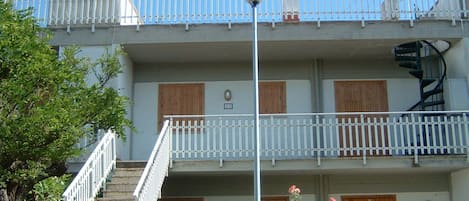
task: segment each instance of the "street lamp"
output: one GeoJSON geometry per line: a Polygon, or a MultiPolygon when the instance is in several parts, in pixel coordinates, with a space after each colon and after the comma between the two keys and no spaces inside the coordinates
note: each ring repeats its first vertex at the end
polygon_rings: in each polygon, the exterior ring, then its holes
{"type": "Polygon", "coordinates": [[[261,0],[246,0],[251,5],[252,9],[252,25],[253,39],[252,44],[253,62],[253,66],[254,104],[254,118],[255,140],[255,151],[254,172],[254,201],[261,201],[261,191],[260,168],[260,145],[259,122],[259,83],[258,60],[258,48],[257,25],[257,6],[261,0]]]}

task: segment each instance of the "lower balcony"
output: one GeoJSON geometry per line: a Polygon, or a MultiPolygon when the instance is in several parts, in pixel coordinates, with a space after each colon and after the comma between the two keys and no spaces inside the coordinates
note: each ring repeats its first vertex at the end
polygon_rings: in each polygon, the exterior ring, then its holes
{"type": "MultiPolygon", "coordinates": [[[[450,166],[458,164],[464,166],[469,162],[469,122],[468,117],[469,111],[447,111],[433,112],[378,112],[356,113],[322,113],[300,114],[268,114],[260,116],[260,156],[264,166],[274,165],[288,160],[290,165],[294,163],[304,163],[310,167],[322,168],[327,163],[326,167],[334,168],[332,161],[362,161],[353,163],[358,167],[362,167],[368,163],[380,161],[382,166],[391,167],[388,163],[394,159],[406,159],[411,167],[419,167],[421,162],[431,160],[433,165],[449,168],[442,161],[450,162],[450,166]],[[459,161],[454,163],[450,161],[459,161]]],[[[173,171],[195,171],[197,165],[205,163],[221,167],[228,163],[236,162],[240,168],[245,160],[246,170],[251,169],[252,161],[255,157],[255,135],[253,127],[253,115],[174,115],[165,117],[169,120],[169,126],[166,132],[171,138],[171,158],[173,171]]],[[[351,168],[336,163],[336,168],[351,168]]]]}

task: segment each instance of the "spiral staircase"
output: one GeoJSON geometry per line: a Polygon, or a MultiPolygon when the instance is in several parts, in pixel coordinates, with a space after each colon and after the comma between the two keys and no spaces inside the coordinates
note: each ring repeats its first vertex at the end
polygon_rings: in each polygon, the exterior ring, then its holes
{"type": "Polygon", "coordinates": [[[443,83],[446,77],[446,73],[447,65],[442,53],[449,49],[449,43],[445,41],[432,41],[420,40],[418,41],[410,42],[399,45],[394,49],[395,60],[399,62],[399,66],[408,69],[411,75],[419,80],[419,92],[420,100],[409,108],[408,111],[443,111],[445,102],[443,92],[443,83]]]}
{"type": "MultiPolygon", "coordinates": [[[[444,106],[445,102],[443,93],[444,89],[443,85],[446,75],[447,65],[442,53],[449,49],[450,45],[445,41],[432,41],[420,40],[399,45],[394,48],[395,61],[398,61],[400,67],[409,69],[409,74],[419,80],[419,94],[420,100],[409,108],[408,111],[444,111],[444,106]]],[[[443,134],[438,136],[428,129],[420,128],[415,139],[405,139],[406,143],[410,143],[411,146],[445,146],[447,143],[443,134]]],[[[423,123],[426,118],[444,119],[445,113],[434,113],[430,112],[419,116],[408,116],[405,118],[420,118],[423,123]]],[[[431,151],[423,150],[411,150],[406,153],[408,155],[413,155],[418,153],[419,155],[436,154],[446,154],[447,150],[440,150],[431,151]]],[[[431,127],[437,125],[427,125],[431,127]]]]}

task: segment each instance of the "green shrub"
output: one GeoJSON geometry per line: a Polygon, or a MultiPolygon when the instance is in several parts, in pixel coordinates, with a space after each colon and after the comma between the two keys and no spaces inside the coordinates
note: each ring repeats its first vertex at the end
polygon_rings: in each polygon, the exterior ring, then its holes
{"type": "Polygon", "coordinates": [[[67,186],[70,180],[71,176],[69,175],[64,175],[60,177],[53,176],[55,177],[50,177],[39,182],[39,183],[35,184],[33,189],[31,193],[33,194],[35,200],[38,201],[60,201],[61,199],[62,194],[67,186]]]}

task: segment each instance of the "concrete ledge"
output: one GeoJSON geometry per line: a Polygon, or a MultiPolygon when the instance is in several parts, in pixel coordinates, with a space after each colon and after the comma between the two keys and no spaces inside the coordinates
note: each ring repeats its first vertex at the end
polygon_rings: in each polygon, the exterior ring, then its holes
{"type": "MultiPolygon", "coordinates": [[[[465,156],[421,156],[418,164],[415,164],[413,157],[404,156],[402,157],[368,157],[365,164],[361,158],[345,158],[321,159],[320,165],[316,159],[306,160],[293,160],[261,161],[261,168],[264,174],[282,174],[286,173],[291,174],[340,174],[341,172],[354,173],[396,173],[419,172],[449,172],[469,167],[468,163],[465,156]]],[[[173,165],[170,171],[170,175],[177,174],[238,174],[243,173],[250,174],[253,170],[253,161],[173,161],[173,165]]]]}
{"type": "Polygon", "coordinates": [[[137,161],[117,161],[116,166],[118,168],[145,168],[147,161],[139,161],[135,160],[137,161]]]}

